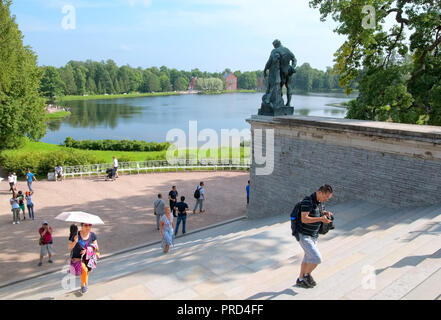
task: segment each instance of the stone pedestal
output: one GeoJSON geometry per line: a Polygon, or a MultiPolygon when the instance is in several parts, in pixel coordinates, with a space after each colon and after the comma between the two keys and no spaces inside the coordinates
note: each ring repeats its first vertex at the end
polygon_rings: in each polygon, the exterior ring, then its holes
{"type": "Polygon", "coordinates": [[[293,115],[294,111],[294,107],[291,107],[281,106],[277,108],[274,108],[267,104],[263,103],[262,103],[261,107],[258,111],[258,115],[269,116],[278,116],[293,115]]]}

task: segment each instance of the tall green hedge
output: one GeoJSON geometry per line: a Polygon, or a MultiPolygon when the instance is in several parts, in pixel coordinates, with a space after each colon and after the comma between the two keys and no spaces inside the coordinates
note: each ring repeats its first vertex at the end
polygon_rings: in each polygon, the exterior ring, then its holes
{"type": "Polygon", "coordinates": [[[64,146],[72,148],[90,150],[120,151],[142,151],[146,152],[153,151],[160,151],[167,150],[171,143],[167,142],[159,143],[142,141],[132,140],[112,140],[108,139],[102,140],[76,140],[70,137],[67,137],[64,142],[64,146]]]}

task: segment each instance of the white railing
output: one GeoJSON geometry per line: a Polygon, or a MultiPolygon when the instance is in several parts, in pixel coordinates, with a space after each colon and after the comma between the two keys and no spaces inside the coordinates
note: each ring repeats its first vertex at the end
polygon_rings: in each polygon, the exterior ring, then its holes
{"type": "MultiPolygon", "coordinates": [[[[166,160],[130,161],[132,162],[119,162],[118,167],[118,172],[121,173],[135,174],[146,173],[180,171],[215,171],[219,170],[238,171],[246,171],[250,169],[250,161],[249,157],[244,159],[233,159],[215,160],[211,159],[193,160],[177,160],[176,163],[170,163],[166,160]]],[[[106,169],[112,168],[112,163],[105,163],[103,164],[99,164],[72,166],[63,167],[63,174],[65,178],[70,177],[106,176],[106,169]]]]}

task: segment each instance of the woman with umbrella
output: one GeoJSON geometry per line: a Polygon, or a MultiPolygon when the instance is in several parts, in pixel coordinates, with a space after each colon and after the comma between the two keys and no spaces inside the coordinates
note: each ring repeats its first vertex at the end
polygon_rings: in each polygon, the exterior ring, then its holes
{"type": "Polygon", "coordinates": [[[96,234],[92,230],[92,223],[99,224],[103,224],[102,220],[97,216],[82,212],[65,212],[56,217],[56,219],[66,221],[77,222],[81,223],[81,230],[72,234],[69,239],[68,248],[71,252],[71,272],[81,276],[81,293],[86,293],[87,291],[89,272],[96,267],[96,262],[99,255],[99,251],[96,234]]]}

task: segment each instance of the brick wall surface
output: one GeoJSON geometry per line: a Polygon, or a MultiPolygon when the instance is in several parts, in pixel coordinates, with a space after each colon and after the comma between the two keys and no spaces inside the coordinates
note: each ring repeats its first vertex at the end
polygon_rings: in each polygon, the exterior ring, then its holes
{"type": "MultiPolygon", "coordinates": [[[[322,185],[326,183],[331,185],[334,189],[334,195],[329,204],[352,200],[358,200],[382,203],[388,207],[398,207],[423,206],[441,203],[441,161],[424,159],[397,154],[339,145],[317,141],[304,140],[301,135],[294,136],[289,134],[289,130],[274,126],[275,130],[274,139],[274,172],[270,175],[256,175],[256,168],[253,163],[250,172],[250,203],[248,207],[248,217],[255,218],[291,212],[297,201],[317,190],[322,185]]],[[[262,127],[261,123],[250,121],[253,129],[262,127]]],[[[264,127],[269,128],[272,124],[264,123],[264,127]]]]}

